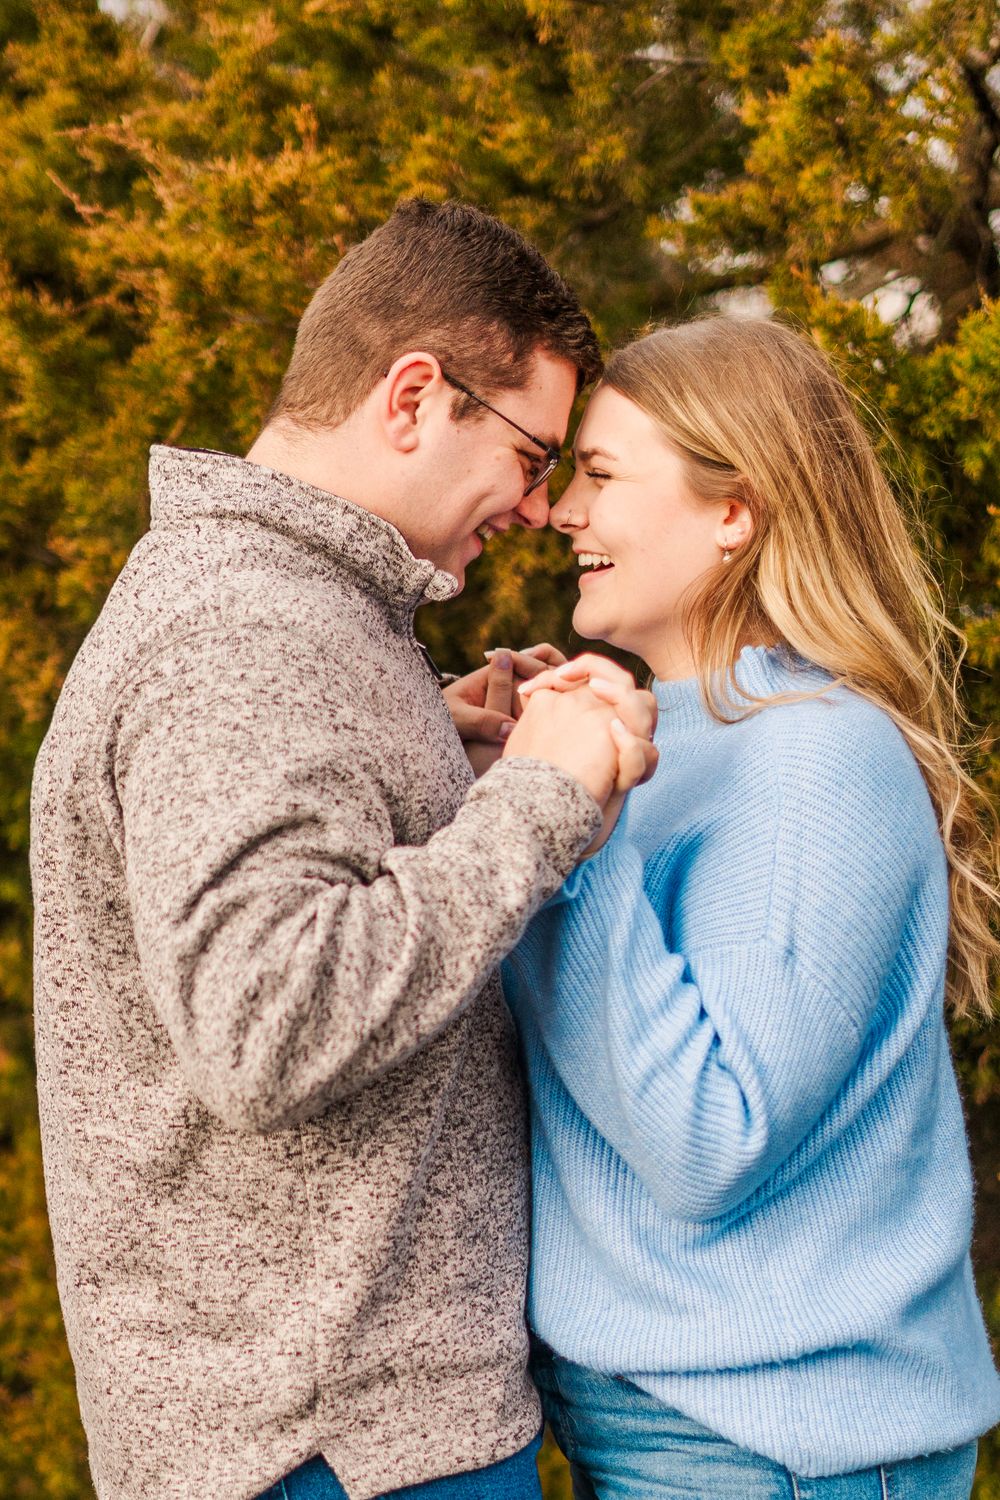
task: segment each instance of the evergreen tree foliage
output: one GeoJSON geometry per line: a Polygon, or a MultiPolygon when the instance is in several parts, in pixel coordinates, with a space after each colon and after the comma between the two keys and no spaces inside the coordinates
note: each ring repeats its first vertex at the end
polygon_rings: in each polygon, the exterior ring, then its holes
{"type": "MultiPolygon", "coordinates": [[[[46,1234],[31,1068],[27,815],[31,765],[66,668],[146,520],[145,462],[154,440],[246,452],[274,396],[304,303],[341,254],[412,193],[477,201],[523,229],[575,285],[607,342],[700,307],[783,311],[829,349],[868,412],[900,491],[915,497],[956,620],[968,639],[965,691],[982,738],[976,770],[992,794],[1000,790],[1000,514],[1000,275],[995,228],[1000,207],[1000,21],[988,0],[770,0],[415,0],[403,7],[380,0],[171,0],[109,15],[90,0],[5,0],[0,25],[0,742],[0,1490],[12,1500],[81,1500],[91,1494],[46,1234]]],[[[420,626],[436,657],[454,669],[479,663],[485,646],[569,639],[575,577],[559,537],[514,534],[494,541],[457,603],[423,612],[420,626]]],[[[1000,1238],[995,1148],[1000,1139],[1000,1048],[991,1030],[965,1024],[955,1035],[980,1168],[978,1257],[984,1294],[1000,1325],[1000,1238]]],[[[1000,1472],[986,1444],[978,1500],[1000,1497],[1000,1472]]],[[[566,1481],[550,1460],[549,1496],[566,1481]]]]}

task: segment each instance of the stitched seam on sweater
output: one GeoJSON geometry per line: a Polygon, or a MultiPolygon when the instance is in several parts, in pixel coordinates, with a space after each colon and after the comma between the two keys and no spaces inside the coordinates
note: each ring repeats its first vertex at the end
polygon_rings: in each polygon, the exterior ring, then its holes
{"type": "MultiPolygon", "coordinates": [[[[89,748],[89,757],[98,779],[100,755],[110,744],[116,744],[117,736],[111,729],[119,709],[128,694],[139,691],[148,680],[146,674],[160,656],[167,652],[209,635],[216,634],[227,627],[217,623],[209,626],[203,626],[176,636],[172,635],[152,652],[120,686],[104,716],[96,724],[89,748]]],[[[117,848],[116,835],[101,804],[100,812],[110,837],[117,848]]]]}
{"type": "Polygon", "coordinates": [[[166,653],[206,637],[216,636],[221,638],[251,628],[255,631],[271,633],[281,636],[286,634],[288,628],[286,622],[261,619],[242,622],[225,621],[220,618],[215,624],[202,626],[170,637],[159,645],[149,654],[122,685],[112,702],[107,719],[113,719],[121,701],[127,693],[145,685],[147,671],[166,653]]]}
{"type": "MultiPolygon", "coordinates": [[[[735,952],[745,952],[756,947],[762,947],[783,963],[789,959],[788,951],[768,938],[763,938],[751,943],[735,941],[708,945],[678,955],[690,963],[700,958],[735,952]]],[[[830,988],[826,980],[814,971],[797,956],[789,965],[792,972],[800,975],[821,990],[824,996],[841,1014],[860,1038],[865,1035],[867,1028],[845,1005],[841,999],[830,988]]]]}
{"type": "MultiPolygon", "coordinates": [[[[111,732],[111,726],[122,702],[130,691],[134,693],[149,683],[148,672],[160,657],[168,652],[212,636],[223,637],[245,627],[228,624],[216,624],[174,636],[159,646],[121,686],[105,716],[99,721],[91,741],[90,758],[97,774],[101,750],[118,737],[111,732]]],[[[285,627],[277,623],[255,620],[254,629],[280,635],[285,627]]],[[[112,842],[116,843],[115,830],[111,827],[102,804],[99,810],[112,842]]],[[[360,726],[360,717],[352,715],[353,722],[360,726]]],[[[186,669],[183,664],[177,676],[182,677],[186,669]]],[[[345,717],[345,724],[351,722],[345,717]]]]}
{"type": "MultiPolygon", "coordinates": [[[[320,1325],[319,1268],[316,1247],[317,1243],[316,1222],[305,1155],[305,1123],[300,1123],[297,1128],[300,1164],[307,1207],[313,1290],[313,1376],[314,1410],[318,1414],[320,1395],[319,1363],[320,1325]]],[[[286,1489],[282,1478],[282,1496],[288,1500],[286,1489]]]]}
{"type": "Polygon", "coordinates": [[[775,825],[776,835],[772,843],[771,862],[765,912],[765,931],[770,934],[774,913],[774,894],[777,875],[779,851],[784,848],[785,830],[784,822],[786,807],[779,768],[780,758],[778,752],[780,736],[775,733],[775,721],[773,717],[769,727],[770,731],[769,738],[773,753],[769,755],[768,761],[775,813],[775,825]]]}
{"type": "MultiPolygon", "coordinates": [[[[864,1037],[868,1029],[868,1019],[855,1013],[836,995],[830,990],[825,979],[796,957],[796,967],[808,978],[818,984],[841,1013],[852,1025],[860,1038],[864,1037]]],[[[771,774],[780,782],[779,767],[780,755],[784,742],[784,736],[773,733],[770,738],[774,753],[770,758],[771,774]]],[[[810,694],[806,697],[821,699],[834,689],[845,689],[849,692],[855,692],[844,679],[835,679],[827,688],[815,695],[810,694]]],[[[775,842],[775,857],[785,831],[779,820],[779,832],[775,842]]],[[[779,807],[783,807],[779,791],[779,807]]],[[[772,870],[772,892],[773,888],[773,874],[772,870]]]]}

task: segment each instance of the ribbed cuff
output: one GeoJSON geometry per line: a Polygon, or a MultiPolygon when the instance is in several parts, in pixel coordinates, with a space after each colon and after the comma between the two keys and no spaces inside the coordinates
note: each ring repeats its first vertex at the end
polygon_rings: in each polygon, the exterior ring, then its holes
{"type": "Polygon", "coordinates": [[[613,833],[598,852],[586,861],[578,862],[563,884],[553,895],[545,905],[552,906],[577,899],[595,878],[606,878],[617,874],[628,887],[629,880],[642,884],[642,863],[638,854],[627,840],[613,833]]]}
{"type": "Polygon", "coordinates": [[[466,806],[484,801],[503,804],[497,818],[509,823],[512,812],[518,824],[530,831],[543,856],[542,882],[548,895],[559,887],[601,827],[603,813],[593,797],[575,777],[546,761],[527,757],[510,757],[499,760],[470,790],[466,798],[466,806]]]}

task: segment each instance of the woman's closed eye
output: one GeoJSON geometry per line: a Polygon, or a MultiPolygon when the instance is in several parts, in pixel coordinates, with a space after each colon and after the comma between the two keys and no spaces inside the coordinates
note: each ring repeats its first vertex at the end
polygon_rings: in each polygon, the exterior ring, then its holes
{"type": "Polygon", "coordinates": [[[607,480],[611,478],[610,474],[604,471],[600,471],[592,469],[587,469],[583,471],[587,477],[597,480],[607,480]]]}

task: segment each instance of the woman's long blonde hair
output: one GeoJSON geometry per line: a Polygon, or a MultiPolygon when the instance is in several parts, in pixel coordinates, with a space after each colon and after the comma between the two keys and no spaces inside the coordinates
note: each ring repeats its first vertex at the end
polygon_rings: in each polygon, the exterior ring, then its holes
{"type": "Polygon", "coordinates": [[[684,460],[691,491],[709,503],[735,496],[748,504],[754,521],[752,537],[700,587],[687,612],[687,628],[707,707],[720,719],[731,719],[737,702],[752,713],[761,702],[739,694],[733,667],[745,643],[783,643],[892,715],[918,761],[937,814],[950,871],[949,999],[956,1013],[991,1012],[990,982],[1000,948],[992,926],[998,907],[995,814],[967,771],[960,737],[968,724],[958,696],[958,674],[965,643],[945,615],[938,586],[921,554],[844,385],[811,339],[777,322],[709,317],[654,331],[611,356],[603,381],[642,408],[684,460]]]}

